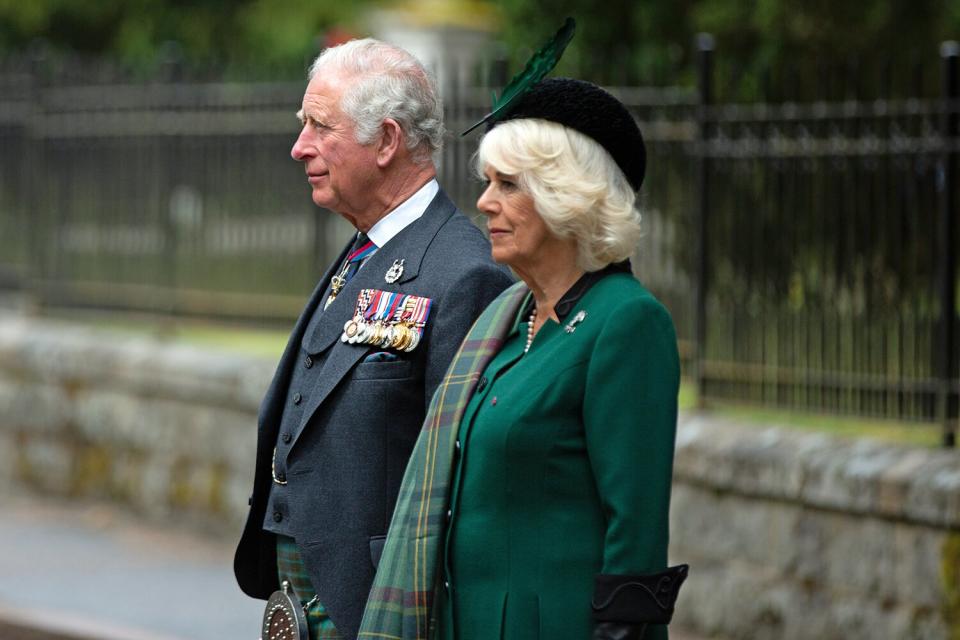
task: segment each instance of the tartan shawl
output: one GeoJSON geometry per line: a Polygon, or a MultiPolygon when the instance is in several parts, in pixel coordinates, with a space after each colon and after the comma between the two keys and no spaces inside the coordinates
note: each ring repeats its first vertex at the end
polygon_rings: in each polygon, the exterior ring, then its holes
{"type": "Polygon", "coordinates": [[[501,293],[479,317],[467,335],[435,393],[404,475],[384,548],[362,620],[358,639],[426,640],[433,631],[432,610],[445,529],[445,520],[455,443],[461,419],[478,380],[489,362],[501,347],[529,290],[521,281],[501,293]]]}

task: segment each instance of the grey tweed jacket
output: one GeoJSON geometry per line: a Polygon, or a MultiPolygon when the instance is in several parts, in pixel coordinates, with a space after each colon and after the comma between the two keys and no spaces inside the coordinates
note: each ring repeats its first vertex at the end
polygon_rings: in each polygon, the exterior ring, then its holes
{"type": "Polygon", "coordinates": [[[304,334],[343,255],[328,268],[298,320],[260,408],[254,485],[247,522],[235,554],[234,571],[241,589],[251,597],[266,598],[278,587],[275,536],[262,528],[271,480],[271,461],[293,368],[300,364],[302,351],[321,355],[322,366],[285,462],[291,508],[289,523],[318,596],[343,638],[355,638],[408,458],[416,440],[433,393],[466,332],[483,309],[512,281],[507,271],[491,262],[489,243],[441,190],[420,219],[410,224],[373,255],[324,312],[311,335],[304,334]],[[415,350],[389,362],[363,361],[369,353],[383,349],[340,342],[343,325],[352,316],[359,292],[365,287],[429,297],[434,300],[423,338],[415,350]],[[401,278],[390,285],[383,275],[397,259],[405,260],[401,278]]]}

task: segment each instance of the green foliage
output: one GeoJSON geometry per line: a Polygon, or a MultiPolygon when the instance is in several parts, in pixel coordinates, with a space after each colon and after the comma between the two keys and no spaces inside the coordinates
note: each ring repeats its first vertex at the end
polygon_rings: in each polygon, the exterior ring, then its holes
{"type": "Polygon", "coordinates": [[[602,82],[614,83],[635,78],[647,83],[692,81],[691,58],[695,33],[706,32],[714,34],[719,57],[748,77],[768,69],[790,65],[814,74],[819,66],[845,64],[856,58],[863,64],[891,59],[898,62],[935,59],[940,40],[960,38],[960,2],[941,0],[864,0],[855,3],[826,0],[677,0],[639,3],[633,0],[612,0],[603,4],[585,0],[505,0],[500,3],[504,16],[504,38],[515,64],[529,56],[531,44],[541,42],[550,34],[556,17],[570,15],[578,20],[578,33],[558,69],[558,74],[572,74],[602,82]]]}
{"type": "MultiPolygon", "coordinates": [[[[515,71],[553,32],[558,21],[568,15],[578,19],[578,33],[555,72],[613,84],[631,82],[674,84],[694,81],[691,62],[693,35],[705,31],[715,34],[719,57],[745,77],[754,77],[767,69],[792,63],[814,76],[819,66],[858,59],[868,65],[893,57],[897,62],[933,59],[941,40],[960,37],[960,3],[955,0],[863,0],[854,3],[829,0],[661,0],[652,3],[629,0],[499,0],[504,39],[515,71]]],[[[0,53],[27,49],[38,37],[57,50],[110,55],[134,67],[145,68],[177,55],[193,64],[251,70],[284,67],[302,71],[304,61],[316,52],[324,33],[338,27],[359,34],[359,18],[379,0],[347,2],[304,2],[300,0],[169,0],[0,0],[0,53]]]]}
{"type": "Polygon", "coordinates": [[[296,0],[98,0],[92,3],[73,0],[0,0],[0,53],[22,51],[41,39],[53,50],[111,56],[134,68],[149,68],[170,58],[179,58],[192,65],[260,69],[287,66],[302,72],[305,61],[318,51],[320,38],[331,28],[356,30],[355,18],[374,0],[359,0],[350,3],[306,2],[296,0]]]}
{"type": "Polygon", "coordinates": [[[505,17],[503,38],[511,52],[511,59],[515,62],[528,58],[534,46],[551,35],[557,17],[572,16],[578,21],[577,34],[560,63],[555,75],[569,75],[602,80],[607,78],[627,80],[640,72],[650,72],[666,63],[675,66],[682,61],[685,49],[689,48],[688,10],[693,0],[676,0],[653,3],[641,9],[634,0],[611,0],[605,3],[587,2],[583,0],[504,0],[499,4],[505,17]]]}

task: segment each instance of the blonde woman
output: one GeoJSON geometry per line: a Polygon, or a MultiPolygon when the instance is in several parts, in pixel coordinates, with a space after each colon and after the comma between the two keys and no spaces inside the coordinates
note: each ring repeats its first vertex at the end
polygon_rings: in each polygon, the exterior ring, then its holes
{"type": "Polygon", "coordinates": [[[476,206],[486,217],[494,260],[511,268],[521,280],[491,304],[472,329],[439,388],[407,472],[359,637],[441,638],[462,640],[663,639],[686,567],[667,568],[668,517],[676,421],[679,368],[674,326],[668,312],[632,275],[628,260],[640,239],[640,222],[634,201],[645,172],[644,142],[635,122],[621,102],[593,84],[571,79],[540,80],[513,108],[495,120],[480,144],[476,168],[488,183],[476,206]]]}

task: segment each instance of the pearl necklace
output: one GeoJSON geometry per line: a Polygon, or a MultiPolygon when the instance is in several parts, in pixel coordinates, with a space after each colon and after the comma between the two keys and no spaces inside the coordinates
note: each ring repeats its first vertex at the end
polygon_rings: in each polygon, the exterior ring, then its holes
{"type": "Polygon", "coordinates": [[[534,337],[534,325],[536,317],[537,310],[535,305],[529,317],[528,323],[527,334],[525,346],[523,352],[525,354],[529,351],[534,337]]]}

